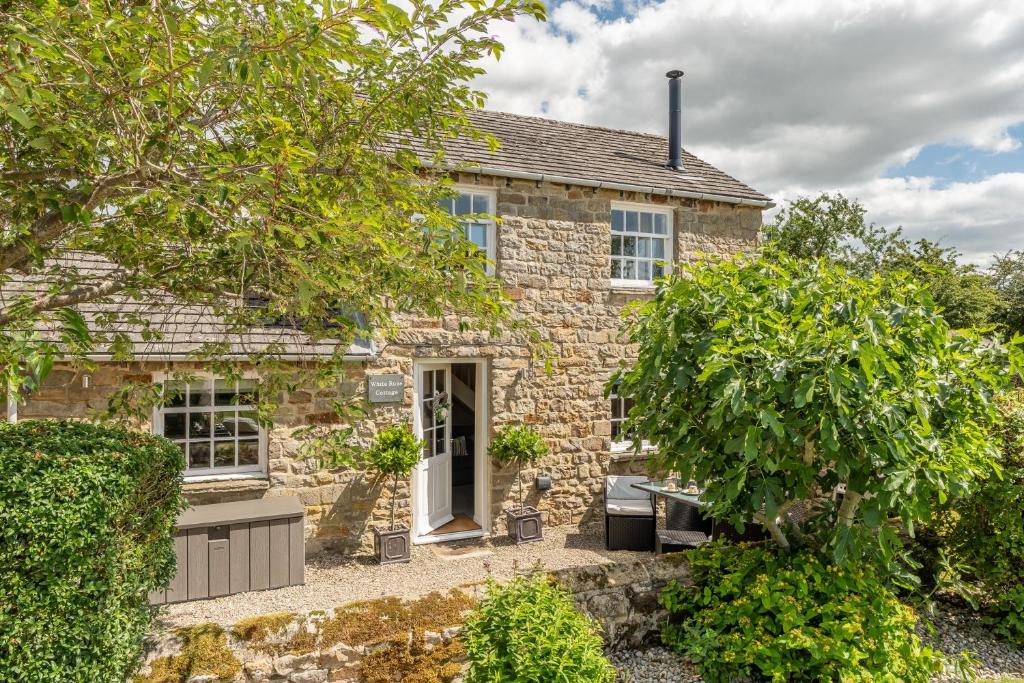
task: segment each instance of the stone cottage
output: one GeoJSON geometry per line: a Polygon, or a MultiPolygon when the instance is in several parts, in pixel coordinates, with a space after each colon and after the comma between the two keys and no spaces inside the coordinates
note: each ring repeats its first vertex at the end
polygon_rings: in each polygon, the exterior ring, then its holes
{"type": "MultiPolygon", "coordinates": [[[[515,471],[494,466],[487,458],[487,444],[497,425],[521,421],[535,426],[552,448],[537,470],[523,472],[530,503],[542,511],[547,525],[601,526],[603,519],[603,476],[644,468],[621,439],[619,427],[628,407],[618,398],[605,399],[602,388],[613,371],[633,355],[618,333],[623,305],[651,295],[655,278],[701,253],[729,254],[754,247],[769,198],[681,149],[677,125],[670,140],[654,135],[481,110],[472,115],[473,124],[500,140],[500,149],[491,153],[483,141],[457,140],[448,148],[448,166],[432,171],[452,174],[458,193],[449,206],[455,214],[487,213],[497,221],[466,223],[467,236],[487,253],[519,315],[532,321],[552,345],[557,360],[551,374],[533,363],[530,348],[496,340],[482,332],[460,332],[454,319],[406,319],[397,337],[385,343],[353,345],[347,357],[352,366],[341,392],[366,397],[369,409],[364,431],[369,434],[393,423],[409,424],[427,443],[425,456],[400,495],[400,511],[418,544],[503,533],[502,509],[513,502],[515,471]],[[442,393],[450,398],[446,417],[439,419],[433,401],[442,393]],[[538,472],[550,475],[551,487],[542,491],[533,485],[538,472]]],[[[390,505],[388,488],[363,472],[322,470],[299,456],[293,429],[325,419],[335,393],[297,391],[285,397],[271,428],[259,425],[246,407],[246,383],[229,384],[207,375],[178,400],[155,411],[148,427],[180,444],[187,457],[185,488],[192,504],[296,496],[306,509],[306,554],[327,550],[349,552],[371,543],[371,526],[386,521],[390,505]]],[[[136,335],[135,361],[125,363],[98,356],[99,368],[90,375],[61,367],[16,411],[19,418],[80,416],[102,404],[126,379],[158,382],[175,368],[195,367],[188,355],[204,341],[218,337],[218,321],[186,307],[162,313],[156,301],[145,312],[166,337],[148,344],[136,335]]],[[[324,350],[279,330],[255,330],[237,353],[278,341],[296,361],[312,361],[324,350]]],[[[85,255],[67,255],[96,270],[110,266],[85,255]]]]}

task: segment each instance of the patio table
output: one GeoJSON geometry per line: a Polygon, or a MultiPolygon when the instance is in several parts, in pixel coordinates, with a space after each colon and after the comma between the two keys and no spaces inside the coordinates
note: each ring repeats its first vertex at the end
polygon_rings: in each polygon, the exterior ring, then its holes
{"type": "Polygon", "coordinates": [[[692,494],[685,491],[685,487],[676,480],[663,480],[632,484],[633,487],[662,498],[666,499],[666,529],[675,530],[702,530],[706,529],[710,536],[715,537],[715,521],[713,517],[709,522],[704,519],[700,511],[708,506],[701,498],[701,493],[692,494]],[[674,482],[676,486],[675,490],[669,490],[664,487],[670,482],[674,482]]]}

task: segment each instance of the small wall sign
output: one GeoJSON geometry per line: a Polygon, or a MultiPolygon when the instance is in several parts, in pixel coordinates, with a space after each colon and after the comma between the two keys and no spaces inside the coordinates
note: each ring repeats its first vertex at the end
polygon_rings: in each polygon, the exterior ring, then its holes
{"type": "Polygon", "coordinates": [[[405,384],[403,374],[380,374],[378,375],[368,375],[367,380],[368,402],[373,403],[389,403],[404,402],[405,384]]]}

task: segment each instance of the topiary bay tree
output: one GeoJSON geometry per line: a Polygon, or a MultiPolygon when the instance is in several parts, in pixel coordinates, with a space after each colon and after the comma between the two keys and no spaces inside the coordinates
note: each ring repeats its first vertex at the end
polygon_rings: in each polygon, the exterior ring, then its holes
{"type": "Polygon", "coordinates": [[[809,530],[840,564],[875,552],[891,563],[899,550],[899,533],[930,517],[933,504],[960,493],[993,470],[998,455],[987,434],[997,417],[992,395],[1010,382],[1012,361],[1019,357],[1015,342],[1005,348],[972,331],[953,333],[937,311],[927,290],[903,273],[861,278],[825,261],[800,261],[778,253],[767,257],[741,256],[731,260],[708,260],[684,267],[659,285],[655,298],[639,307],[627,325],[628,338],[639,347],[637,362],[612,378],[620,394],[635,400],[625,429],[656,446],[655,467],[691,473],[707,483],[706,499],[714,516],[737,523],[759,520],[784,550],[805,540],[809,530]],[[787,514],[798,502],[826,508],[810,523],[789,521],[787,514]],[[846,487],[841,504],[831,510],[830,496],[839,487],[846,487]]]}

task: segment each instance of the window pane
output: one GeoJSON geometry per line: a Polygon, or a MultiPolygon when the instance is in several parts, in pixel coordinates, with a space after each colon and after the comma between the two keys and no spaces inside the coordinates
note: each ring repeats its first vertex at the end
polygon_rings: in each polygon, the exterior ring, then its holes
{"type": "Polygon", "coordinates": [[[238,398],[237,403],[240,405],[255,405],[258,401],[257,381],[250,379],[243,379],[238,382],[238,398]]]}
{"type": "Polygon", "coordinates": [[[435,431],[434,442],[434,452],[437,454],[441,454],[445,452],[444,445],[444,429],[439,429],[435,431]]]}
{"type": "Polygon", "coordinates": [[[204,438],[210,437],[210,415],[207,413],[189,413],[189,439],[204,438]]]}
{"type": "Polygon", "coordinates": [[[664,267],[656,262],[652,267],[653,269],[653,278],[659,278],[664,276],[664,267]]]}
{"type": "Polygon", "coordinates": [[[443,370],[435,371],[435,390],[439,392],[445,392],[445,376],[443,370]]]}
{"type": "Polygon", "coordinates": [[[479,224],[466,224],[467,238],[482,250],[486,251],[487,245],[487,233],[486,226],[479,224]]]}
{"type": "Polygon", "coordinates": [[[622,237],[618,236],[613,236],[612,238],[611,255],[622,255],[622,237]]]}
{"type": "Polygon", "coordinates": [[[432,430],[424,429],[424,436],[423,440],[424,444],[423,449],[423,457],[428,458],[433,455],[432,450],[433,439],[432,438],[432,430]]]}
{"type": "Polygon", "coordinates": [[[624,260],[622,266],[622,278],[631,280],[636,278],[635,261],[631,260],[624,260]]]}
{"type": "Polygon", "coordinates": [[[638,261],[638,268],[637,279],[647,281],[651,280],[651,265],[649,261],[638,261]]]}
{"type": "Polygon", "coordinates": [[[189,406],[209,406],[211,398],[209,383],[204,381],[195,383],[189,385],[189,398],[188,402],[189,406]]]}
{"type": "Polygon", "coordinates": [[[238,465],[257,465],[259,462],[259,444],[258,440],[240,440],[238,443],[238,465]]]}
{"type": "Polygon", "coordinates": [[[630,211],[625,214],[626,221],[626,225],[625,230],[628,232],[636,232],[638,228],[638,216],[637,212],[630,211]]]}
{"type": "Polygon", "coordinates": [[[164,384],[165,406],[170,407],[183,407],[186,405],[185,396],[185,387],[184,383],[178,382],[168,382],[164,384]]]}
{"type": "Polygon", "coordinates": [[[611,277],[617,279],[621,278],[621,264],[619,259],[612,259],[611,264],[611,277]]]}
{"type": "Polygon", "coordinates": [[[664,251],[665,240],[661,239],[651,239],[652,245],[652,257],[660,259],[664,259],[664,251]]]}
{"type": "Polygon", "coordinates": [[[623,237],[623,255],[628,256],[635,256],[637,251],[637,237],[623,237]]]}
{"type": "Polygon", "coordinates": [[[209,443],[203,442],[194,442],[189,444],[189,466],[192,468],[206,468],[210,467],[210,448],[209,443]]]}
{"type": "Polygon", "coordinates": [[[658,234],[667,234],[667,217],[663,214],[654,214],[654,232],[658,234]]]}
{"type": "Polygon", "coordinates": [[[235,441],[227,441],[215,442],[214,467],[233,467],[235,464],[235,441]]]}
{"type": "Polygon", "coordinates": [[[621,402],[618,398],[611,398],[611,413],[612,419],[619,419],[622,417],[621,402]]]}
{"type": "Polygon", "coordinates": [[[236,385],[234,381],[229,382],[224,380],[219,379],[215,381],[214,390],[214,404],[220,406],[231,405],[235,405],[236,389],[236,385]]]}
{"type": "Polygon", "coordinates": [[[462,215],[472,213],[471,196],[467,194],[459,194],[455,200],[455,215],[462,215]]]}
{"type": "Polygon", "coordinates": [[[611,214],[612,216],[612,230],[617,231],[623,231],[625,223],[624,220],[624,212],[621,210],[612,210],[611,214]]]}
{"type": "Polygon", "coordinates": [[[433,372],[427,372],[423,374],[424,384],[423,390],[426,397],[431,397],[433,393],[434,389],[433,382],[433,372]]]}
{"type": "Polygon", "coordinates": [[[472,201],[473,209],[473,213],[490,213],[488,197],[487,195],[475,194],[472,201]]]}
{"type": "Polygon", "coordinates": [[[453,199],[449,198],[441,198],[438,203],[441,209],[445,211],[450,214],[453,213],[454,205],[453,199]]]}
{"type": "Polygon", "coordinates": [[[180,413],[178,414],[164,414],[164,427],[163,436],[170,438],[183,438],[186,436],[185,431],[185,414],[180,413]]]}
{"type": "Polygon", "coordinates": [[[222,422],[228,433],[234,436],[247,437],[245,436],[254,437],[259,435],[259,426],[256,417],[256,411],[243,411],[238,413],[237,417],[229,414],[223,417],[222,422]]]}
{"type": "Polygon", "coordinates": [[[637,251],[637,255],[641,257],[651,257],[651,238],[638,238],[637,243],[638,247],[637,251]]]}
{"type": "Polygon", "coordinates": [[[640,213],[640,232],[648,233],[652,233],[652,214],[648,213],[640,213]]]}

